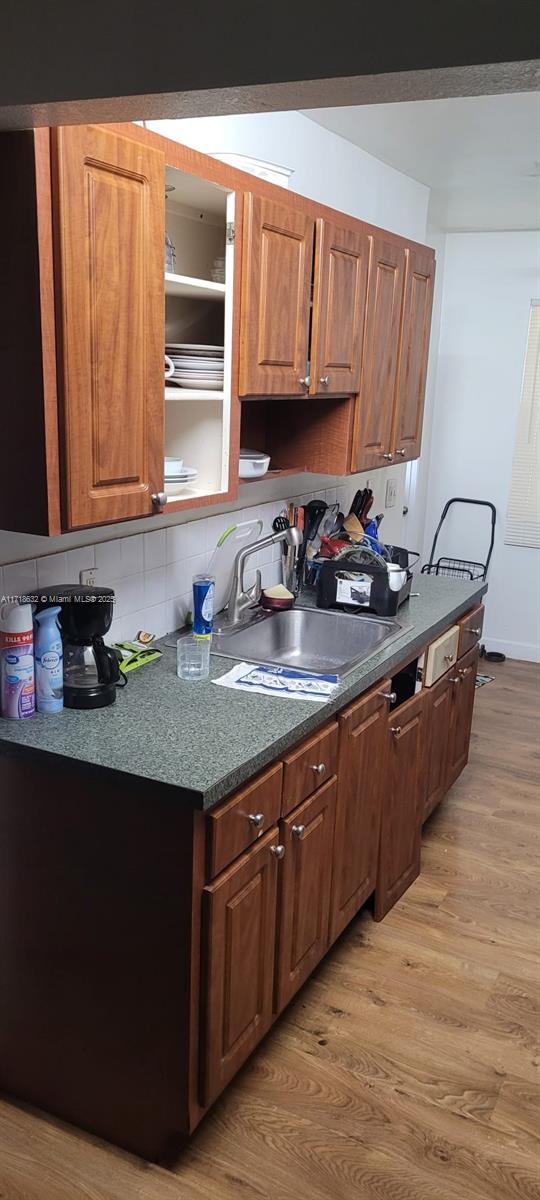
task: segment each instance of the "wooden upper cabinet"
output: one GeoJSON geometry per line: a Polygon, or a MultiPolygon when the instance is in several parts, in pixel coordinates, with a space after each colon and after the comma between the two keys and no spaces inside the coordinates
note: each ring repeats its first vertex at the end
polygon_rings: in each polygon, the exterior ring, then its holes
{"type": "Polygon", "coordinates": [[[355,394],[359,391],[369,262],[370,241],[366,234],[337,226],[321,218],[317,222],[314,270],[313,316],[311,344],[311,394],[355,394]]]}
{"type": "Polygon", "coordinates": [[[65,463],[65,526],[73,529],[152,513],[152,494],[163,489],[164,401],[163,365],[164,343],[164,205],[165,153],[96,126],[74,126],[53,132],[53,174],[56,245],[60,276],[57,281],[60,385],[65,463]]]}
{"type": "Polygon", "coordinates": [[[353,442],[352,470],[357,471],[385,465],[388,458],[392,427],[394,398],[398,360],[399,340],[406,255],[404,246],[373,238],[371,248],[362,374],[353,442]]]}
{"type": "Polygon", "coordinates": [[[299,380],[306,378],[309,344],[311,280],[315,221],[296,209],[248,192],[245,197],[240,342],[240,381],[239,390],[241,395],[303,395],[307,389],[299,380]]]}
{"type": "Polygon", "coordinates": [[[387,778],[382,810],[378,873],[375,902],[375,920],[381,920],[420,873],[421,826],[424,815],[426,785],[425,695],[420,693],[394,710],[388,717],[387,758],[387,778]]]}
{"type": "Polygon", "coordinates": [[[434,252],[427,248],[411,247],[405,250],[406,262],[401,339],[393,425],[389,448],[395,460],[416,458],[420,454],[432,308],[435,266],[434,252]]]}

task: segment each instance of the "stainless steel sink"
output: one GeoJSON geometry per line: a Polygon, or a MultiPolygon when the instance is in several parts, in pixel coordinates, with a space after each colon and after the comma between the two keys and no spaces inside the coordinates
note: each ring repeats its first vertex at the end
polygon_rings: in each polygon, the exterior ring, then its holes
{"type": "Polygon", "coordinates": [[[398,622],[369,615],[350,615],[333,611],[295,607],[290,610],[268,613],[259,612],[252,621],[213,636],[211,653],[243,661],[283,666],[300,670],[344,675],[390,641],[400,636],[402,628],[398,622]]]}

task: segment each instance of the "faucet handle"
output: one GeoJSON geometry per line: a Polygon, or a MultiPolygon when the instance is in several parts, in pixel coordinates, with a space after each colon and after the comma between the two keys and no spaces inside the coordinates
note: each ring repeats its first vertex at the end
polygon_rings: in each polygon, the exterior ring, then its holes
{"type": "Polygon", "coordinates": [[[246,590],[245,595],[247,597],[255,604],[259,602],[262,590],[262,578],[260,569],[257,569],[255,581],[251,588],[246,590]]]}

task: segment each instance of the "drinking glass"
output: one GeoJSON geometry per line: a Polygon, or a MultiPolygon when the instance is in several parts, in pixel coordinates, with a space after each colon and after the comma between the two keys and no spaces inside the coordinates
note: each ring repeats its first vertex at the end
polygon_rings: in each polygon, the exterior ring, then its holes
{"type": "Polygon", "coordinates": [[[205,680],[209,677],[210,657],[210,639],[190,637],[182,637],[177,640],[177,674],[180,679],[193,682],[205,680]]]}

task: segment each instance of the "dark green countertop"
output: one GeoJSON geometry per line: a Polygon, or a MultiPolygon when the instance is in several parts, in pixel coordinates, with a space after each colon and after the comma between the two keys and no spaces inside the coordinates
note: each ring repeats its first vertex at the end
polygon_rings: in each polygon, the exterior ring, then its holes
{"type": "MultiPolygon", "coordinates": [[[[396,618],[403,626],[403,634],[347,675],[330,702],[320,703],[255,695],[215,687],[211,682],[185,684],[176,677],[176,656],[171,637],[162,640],[163,658],[131,674],[128,683],[113,706],[92,712],[68,710],[50,717],[37,714],[32,719],[16,721],[0,719],[0,752],[43,756],[46,770],[47,760],[70,760],[176,788],[180,799],[198,809],[208,809],[370,687],[410,655],[430,641],[481,598],[488,585],[435,577],[417,576],[412,587],[421,594],[404,603],[396,618]]],[[[215,678],[229,671],[233,661],[213,656],[210,675],[215,678]]]]}

